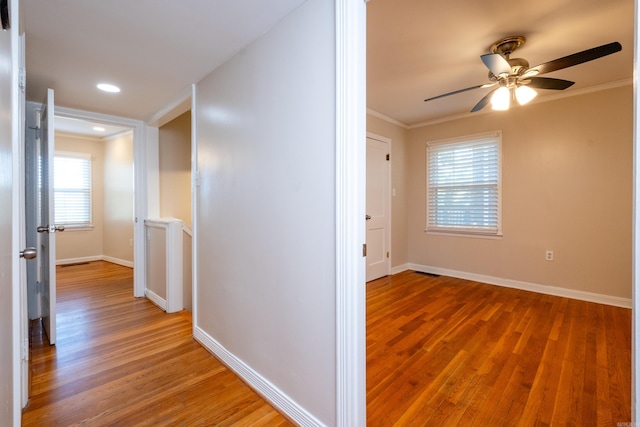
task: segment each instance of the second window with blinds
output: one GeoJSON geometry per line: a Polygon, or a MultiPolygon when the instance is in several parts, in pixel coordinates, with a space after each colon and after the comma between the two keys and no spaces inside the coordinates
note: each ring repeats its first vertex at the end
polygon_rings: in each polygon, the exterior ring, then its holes
{"type": "Polygon", "coordinates": [[[501,219],[501,130],[487,133],[428,142],[426,146],[427,157],[426,232],[486,236],[502,236],[501,219]]]}
{"type": "Polygon", "coordinates": [[[68,229],[92,228],[91,195],[91,154],[55,151],[54,159],[54,199],[55,221],[56,225],[63,225],[68,229]]]}

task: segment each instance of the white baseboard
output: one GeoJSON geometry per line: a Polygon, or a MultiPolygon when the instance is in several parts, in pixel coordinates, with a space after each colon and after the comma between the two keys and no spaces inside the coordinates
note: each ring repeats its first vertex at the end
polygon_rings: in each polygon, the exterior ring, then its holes
{"type": "Polygon", "coordinates": [[[104,255],[106,256],[103,256],[103,260],[109,262],[127,267],[132,268],[134,267],[134,263],[131,261],[121,259],[108,256],[104,255]]]}
{"type": "Polygon", "coordinates": [[[103,255],[99,255],[97,256],[81,257],[56,260],[56,265],[65,265],[83,263],[103,260],[103,255]]]}
{"type": "Polygon", "coordinates": [[[397,274],[410,269],[410,268],[408,263],[407,263],[397,266],[391,268],[391,273],[389,274],[393,275],[397,274]]]}
{"type": "Polygon", "coordinates": [[[163,310],[166,311],[167,304],[165,299],[164,299],[152,291],[148,289],[145,289],[145,295],[148,299],[159,307],[163,310]]]}
{"type": "Polygon", "coordinates": [[[614,306],[628,308],[632,308],[632,299],[612,296],[581,291],[545,285],[515,280],[477,274],[417,264],[408,263],[406,268],[421,272],[453,277],[506,287],[568,298],[614,306]]]}
{"type": "Polygon", "coordinates": [[[194,338],[223,363],[239,376],[251,387],[274,406],[282,413],[292,421],[301,426],[309,427],[324,426],[324,424],[291,399],[291,398],[244,362],[231,353],[213,338],[208,334],[196,325],[194,328],[194,338]]]}
{"type": "Polygon", "coordinates": [[[65,265],[81,263],[97,261],[105,261],[113,263],[127,267],[132,268],[134,267],[134,263],[130,261],[120,259],[108,256],[102,255],[95,255],[97,256],[82,257],[62,259],[56,260],[56,265],[65,265]]]}

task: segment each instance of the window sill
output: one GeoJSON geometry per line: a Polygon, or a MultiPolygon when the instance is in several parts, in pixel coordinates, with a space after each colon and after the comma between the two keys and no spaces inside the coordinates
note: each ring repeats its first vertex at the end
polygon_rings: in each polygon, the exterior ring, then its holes
{"type": "Polygon", "coordinates": [[[501,240],[503,236],[502,233],[492,234],[475,233],[471,232],[455,231],[442,231],[428,230],[424,229],[425,233],[429,235],[442,236],[454,237],[465,238],[475,238],[495,240],[501,240]]]}

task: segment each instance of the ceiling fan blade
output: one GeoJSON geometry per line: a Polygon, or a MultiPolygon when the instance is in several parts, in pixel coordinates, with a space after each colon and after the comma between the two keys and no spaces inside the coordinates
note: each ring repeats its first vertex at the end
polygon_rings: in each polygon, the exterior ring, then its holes
{"type": "Polygon", "coordinates": [[[576,83],[571,81],[560,79],[540,77],[532,77],[526,80],[530,81],[527,85],[533,88],[541,89],[562,90],[566,89],[576,83]]]}
{"type": "Polygon", "coordinates": [[[495,76],[499,76],[501,74],[507,74],[507,75],[511,73],[511,66],[505,58],[498,54],[486,54],[481,56],[481,60],[485,65],[495,76]]]}
{"type": "Polygon", "coordinates": [[[471,111],[472,112],[476,112],[482,109],[488,105],[490,101],[493,94],[498,88],[492,90],[483,97],[474,107],[471,111]]]}
{"type": "Polygon", "coordinates": [[[547,62],[530,68],[538,70],[538,74],[548,73],[600,58],[620,51],[623,48],[619,42],[613,42],[611,43],[596,47],[547,62]]]}
{"type": "Polygon", "coordinates": [[[484,85],[478,85],[458,90],[440,95],[434,97],[428,98],[424,100],[425,102],[430,101],[448,96],[479,88],[486,87],[486,85],[482,84],[484,85]]]}

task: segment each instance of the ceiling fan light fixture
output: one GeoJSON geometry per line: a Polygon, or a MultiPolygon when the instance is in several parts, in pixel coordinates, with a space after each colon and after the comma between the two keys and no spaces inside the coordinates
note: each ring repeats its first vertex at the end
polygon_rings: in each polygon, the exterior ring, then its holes
{"type": "Polygon", "coordinates": [[[530,69],[528,61],[522,58],[510,58],[511,54],[525,43],[525,38],[521,36],[512,36],[500,40],[492,45],[490,49],[492,53],[481,55],[480,59],[489,71],[488,75],[489,83],[468,87],[425,99],[425,102],[430,101],[480,88],[486,88],[499,85],[498,88],[484,95],[471,110],[472,113],[479,111],[491,104],[494,110],[509,110],[512,99],[520,105],[527,104],[537,96],[535,89],[563,90],[572,86],[574,82],[561,79],[545,77],[538,77],[538,75],[549,73],[598,59],[621,51],[622,45],[617,41],[582,51],[535,66],[530,69]]]}
{"type": "Polygon", "coordinates": [[[502,86],[495,91],[491,99],[492,109],[501,111],[508,110],[510,105],[511,94],[510,90],[506,87],[502,86]]]}
{"type": "Polygon", "coordinates": [[[515,95],[517,100],[520,105],[524,105],[531,101],[537,96],[537,92],[531,88],[527,86],[518,86],[515,91],[515,95]]]}

